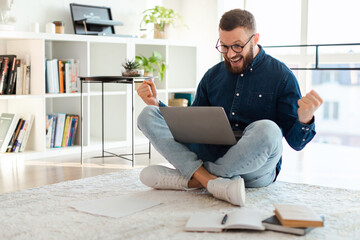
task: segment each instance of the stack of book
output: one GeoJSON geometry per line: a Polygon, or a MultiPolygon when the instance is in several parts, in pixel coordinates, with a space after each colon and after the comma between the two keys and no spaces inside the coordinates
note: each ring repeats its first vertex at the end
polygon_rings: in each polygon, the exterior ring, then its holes
{"type": "Polygon", "coordinates": [[[79,120],[79,116],[77,115],[61,113],[56,113],[58,114],[53,114],[47,115],[46,128],[46,148],[59,148],[64,147],[73,146],[76,134],[78,124],[79,120]]]}
{"type": "Polygon", "coordinates": [[[267,230],[269,230],[287,233],[298,235],[304,235],[315,228],[324,226],[324,217],[316,214],[309,206],[296,204],[274,204],[275,208],[274,215],[264,220],[263,224],[267,230]]]}
{"type": "Polygon", "coordinates": [[[79,92],[79,81],[78,77],[79,69],[79,60],[70,59],[66,60],[50,59],[52,60],[46,60],[46,93],[50,93],[54,94],[61,93],[70,93],[79,92]]]}
{"type": "Polygon", "coordinates": [[[34,116],[30,114],[24,115],[24,117],[17,115],[19,114],[6,113],[2,113],[0,117],[0,152],[4,153],[5,152],[21,152],[25,150],[33,123],[34,119],[34,116]]]}
{"type": "Polygon", "coordinates": [[[24,59],[20,59],[15,55],[0,55],[0,94],[4,95],[5,94],[19,94],[17,95],[26,94],[30,94],[30,56],[28,56],[24,59]]]}

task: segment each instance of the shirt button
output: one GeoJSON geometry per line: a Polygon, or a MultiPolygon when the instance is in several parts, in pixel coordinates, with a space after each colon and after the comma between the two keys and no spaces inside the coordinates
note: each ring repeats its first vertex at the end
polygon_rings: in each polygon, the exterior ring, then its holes
{"type": "Polygon", "coordinates": [[[262,98],[262,94],[258,94],[260,95],[257,97],[262,98]]]}
{"type": "Polygon", "coordinates": [[[239,75],[242,77],[245,75],[243,74],[239,75]]]}
{"type": "Polygon", "coordinates": [[[251,67],[250,69],[251,73],[253,70],[251,67]]]}
{"type": "Polygon", "coordinates": [[[238,127],[239,125],[240,124],[235,124],[235,127],[238,127]]]}
{"type": "Polygon", "coordinates": [[[239,96],[239,93],[236,93],[236,96],[239,96]]]}
{"type": "Polygon", "coordinates": [[[309,128],[306,128],[306,131],[309,131],[309,128]]]}
{"type": "Polygon", "coordinates": [[[232,115],[235,115],[235,112],[232,112],[232,115]]]}
{"type": "Polygon", "coordinates": [[[305,127],[302,127],[302,130],[305,130],[305,127]]]}
{"type": "Polygon", "coordinates": [[[303,142],[307,141],[305,140],[307,139],[302,139],[303,142]]]}

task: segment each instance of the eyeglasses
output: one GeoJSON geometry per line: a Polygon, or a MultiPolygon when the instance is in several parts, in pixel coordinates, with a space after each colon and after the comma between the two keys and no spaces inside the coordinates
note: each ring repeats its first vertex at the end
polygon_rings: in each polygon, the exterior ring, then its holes
{"type": "Polygon", "coordinates": [[[216,48],[219,52],[224,54],[228,52],[230,47],[235,53],[241,53],[246,45],[247,45],[254,36],[256,34],[253,34],[243,46],[239,45],[240,44],[235,44],[230,46],[224,45],[218,45],[220,40],[219,38],[216,45],[216,48]]]}

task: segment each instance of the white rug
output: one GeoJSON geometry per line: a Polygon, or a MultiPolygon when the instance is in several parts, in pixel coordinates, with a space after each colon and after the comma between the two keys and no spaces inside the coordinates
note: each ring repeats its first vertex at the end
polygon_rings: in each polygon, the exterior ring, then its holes
{"type": "Polygon", "coordinates": [[[204,191],[166,191],[152,190],[141,184],[138,178],[140,169],[132,169],[79,180],[66,182],[33,189],[0,195],[0,239],[143,239],[284,239],[360,239],[360,192],[356,191],[315,186],[309,185],[277,182],[268,187],[259,189],[247,189],[247,207],[256,208],[264,214],[264,218],[271,215],[273,210],[273,202],[303,203],[312,206],[315,211],[325,216],[325,227],[313,230],[304,237],[300,237],[268,231],[262,232],[241,231],[237,232],[213,233],[192,233],[183,231],[186,221],[193,212],[217,212],[234,210],[234,206],[214,198],[204,191]],[[164,204],[118,219],[93,215],[78,211],[68,206],[70,202],[95,199],[126,194],[132,194],[149,199],[162,201],[164,204]]]}

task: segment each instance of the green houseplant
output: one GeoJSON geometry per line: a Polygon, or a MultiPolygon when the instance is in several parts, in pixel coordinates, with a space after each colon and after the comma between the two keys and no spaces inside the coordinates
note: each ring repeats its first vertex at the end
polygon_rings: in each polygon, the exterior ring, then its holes
{"type": "Polygon", "coordinates": [[[166,65],[164,60],[162,56],[159,52],[155,51],[153,51],[152,55],[148,58],[142,55],[141,56],[137,56],[136,55],[135,60],[140,66],[140,67],[144,69],[144,75],[152,76],[156,70],[157,74],[158,72],[159,79],[161,82],[164,78],[164,76],[166,69],[166,65]]]}
{"type": "Polygon", "coordinates": [[[122,72],[122,75],[126,77],[138,77],[143,75],[142,71],[140,69],[140,65],[138,61],[134,60],[127,60],[121,65],[124,67],[125,71],[122,72]]]}
{"type": "Polygon", "coordinates": [[[155,6],[154,8],[148,9],[143,12],[143,18],[140,24],[144,23],[145,25],[150,24],[154,24],[154,38],[167,38],[167,29],[169,25],[173,25],[178,21],[182,22],[182,17],[172,9],[170,9],[160,6],[155,6]]]}

